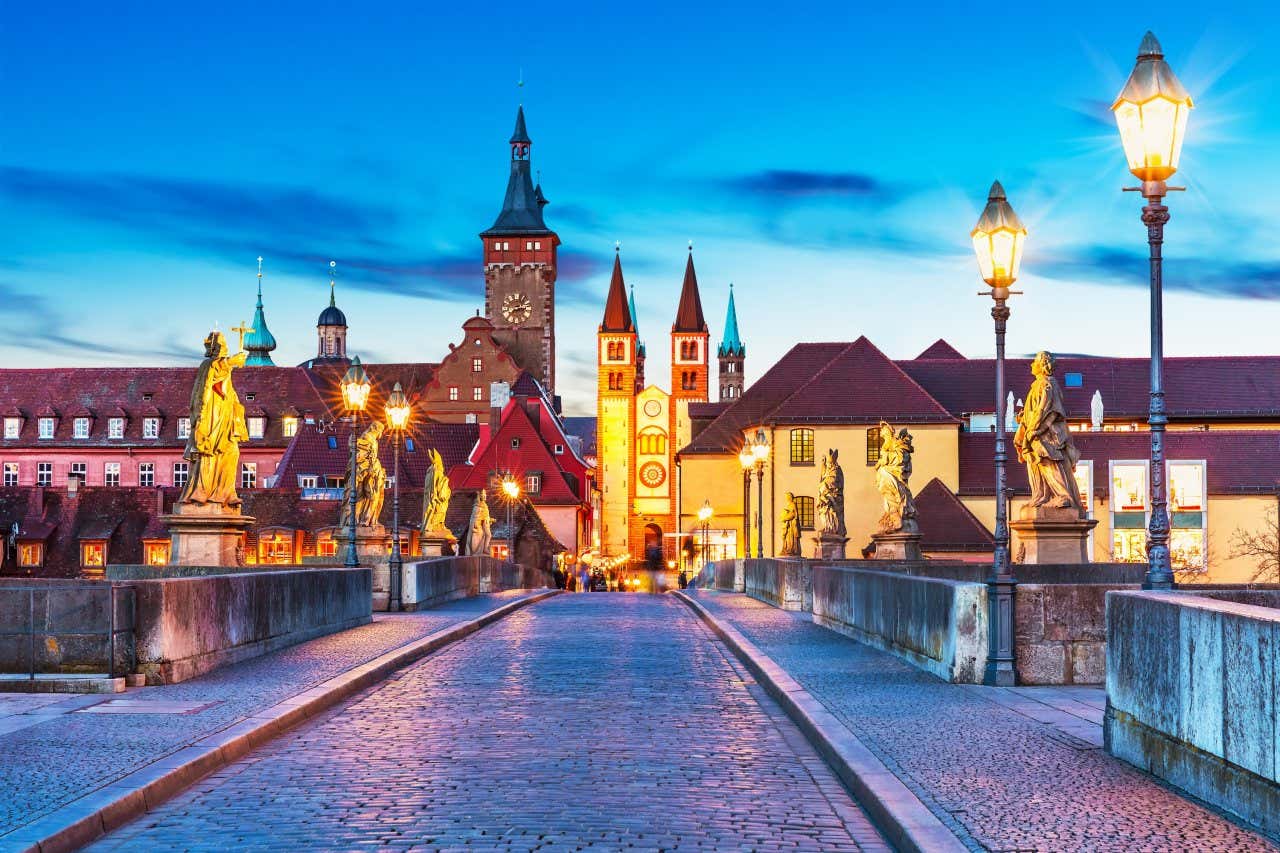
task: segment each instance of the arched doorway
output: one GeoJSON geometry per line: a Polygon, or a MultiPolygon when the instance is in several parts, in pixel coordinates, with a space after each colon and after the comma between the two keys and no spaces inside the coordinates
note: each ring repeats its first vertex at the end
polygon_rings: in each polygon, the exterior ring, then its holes
{"type": "Polygon", "coordinates": [[[657,570],[663,568],[663,534],[661,528],[656,524],[651,523],[645,526],[644,535],[644,561],[647,568],[657,570]]]}

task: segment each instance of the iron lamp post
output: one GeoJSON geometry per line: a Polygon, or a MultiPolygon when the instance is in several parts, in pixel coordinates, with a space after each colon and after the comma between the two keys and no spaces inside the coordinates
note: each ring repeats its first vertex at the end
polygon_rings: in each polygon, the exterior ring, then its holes
{"type": "Polygon", "coordinates": [[[389,596],[388,609],[393,612],[402,610],[402,572],[403,560],[400,542],[399,505],[399,473],[400,449],[403,433],[408,424],[411,411],[411,406],[398,381],[383,408],[387,424],[393,435],[393,520],[392,529],[393,541],[389,564],[389,596]]]}
{"type": "Polygon", "coordinates": [[[756,559],[762,558],[763,529],[763,479],[764,467],[770,453],[770,446],[763,428],[758,428],[755,438],[751,443],[751,451],[755,461],[755,468],[757,483],[757,514],[756,559]]]}
{"type": "Polygon", "coordinates": [[[521,489],[518,481],[510,475],[503,477],[502,488],[507,505],[508,556],[508,560],[514,562],[514,534],[512,518],[512,507],[521,494],[521,489]]]}
{"type": "Polygon", "coordinates": [[[1027,231],[1008,202],[1003,188],[998,181],[993,183],[986,206],[971,234],[981,276],[990,289],[979,294],[995,300],[991,312],[995,326],[996,348],[996,415],[994,460],[996,476],[996,511],[994,552],[991,573],[988,579],[989,631],[989,649],[983,682],[989,685],[1012,686],[1018,681],[1013,646],[1013,616],[1015,581],[1010,558],[1010,533],[1008,523],[1008,491],[1006,485],[1006,448],[1005,333],[1010,311],[1006,301],[1015,292],[1010,289],[1017,276],[1027,231]]]}
{"type": "Polygon", "coordinates": [[[709,530],[709,524],[713,514],[713,509],[708,499],[704,501],[703,505],[699,509],[697,515],[701,524],[702,532],[702,566],[705,567],[708,562],[709,530]]]}
{"type": "Polygon", "coordinates": [[[359,358],[354,357],[340,384],[344,406],[351,418],[351,432],[349,437],[350,465],[347,484],[349,521],[348,540],[344,564],[348,568],[358,567],[359,562],[356,544],[357,528],[356,508],[357,452],[357,432],[360,414],[366,408],[371,385],[367,374],[361,364],[359,358]]]}
{"type": "Polygon", "coordinates": [[[1163,379],[1162,256],[1163,232],[1170,215],[1162,200],[1167,192],[1184,189],[1165,184],[1177,169],[1192,100],[1164,59],[1161,45],[1150,31],[1141,42],[1136,65],[1112,106],[1130,171],[1141,181],[1141,186],[1125,190],[1141,192],[1147,203],[1142,210],[1142,220],[1148,230],[1150,281],[1150,399],[1149,403],[1151,512],[1148,527],[1146,589],[1170,590],[1173,586],[1170,551],[1170,519],[1168,514],[1164,449],[1164,437],[1167,421],[1163,379]]]}
{"type": "Polygon", "coordinates": [[[751,557],[751,524],[750,513],[751,509],[750,494],[751,475],[755,464],[750,441],[747,441],[738,456],[743,472],[743,517],[744,557],[751,557]]]}

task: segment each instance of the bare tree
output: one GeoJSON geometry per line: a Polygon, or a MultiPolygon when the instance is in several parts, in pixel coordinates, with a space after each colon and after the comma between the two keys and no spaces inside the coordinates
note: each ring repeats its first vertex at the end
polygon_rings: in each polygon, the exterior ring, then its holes
{"type": "Polygon", "coordinates": [[[1246,530],[1239,527],[1233,534],[1231,542],[1232,546],[1231,557],[1236,558],[1246,558],[1253,561],[1255,570],[1251,579],[1254,583],[1280,583],[1280,513],[1274,505],[1266,510],[1262,527],[1255,530],[1246,530]]]}

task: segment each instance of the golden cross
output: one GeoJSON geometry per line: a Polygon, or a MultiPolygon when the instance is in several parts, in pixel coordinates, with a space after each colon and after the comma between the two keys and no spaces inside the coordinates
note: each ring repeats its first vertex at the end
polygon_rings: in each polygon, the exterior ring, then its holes
{"type": "Polygon", "coordinates": [[[231,327],[230,331],[238,333],[239,337],[239,351],[243,351],[244,348],[243,341],[245,335],[254,331],[254,327],[248,326],[246,322],[242,320],[240,325],[231,327]]]}

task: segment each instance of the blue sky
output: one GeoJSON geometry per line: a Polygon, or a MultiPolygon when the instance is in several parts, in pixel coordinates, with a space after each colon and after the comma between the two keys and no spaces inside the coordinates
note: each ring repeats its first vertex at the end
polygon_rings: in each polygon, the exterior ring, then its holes
{"type": "Polygon", "coordinates": [[[627,4],[223,3],[198,16],[188,4],[12,3],[0,9],[0,363],[17,366],[181,363],[196,358],[204,332],[251,316],[257,255],[265,255],[266,306],[280,364],[313,355],[315,317],[327,299],[326,261],[339,261],[339,303],[351,321],[350,348],[370,360],[438,360],[482,298],[479,232],[491,223],[502,200],[515,104],[524,101],[552,227],[563,237],[559,308],[560,390],[570,413],[593,412],[594,346],[614,241],[620,239],[655,377],[665,376],[665,334],[674,315],[687,240],[693,239],[705,308],[718,341],[729,282],[736,284],[749,381],[798,340],[851,339],[864,332],[892,357],[911,357],[941,335],[972,356],[991,353],[991,327],[967,236],[996,177],[1031,231],[1010,327],[1010,349],[1142,356],[1146,351],[1145,234],[1107,107],[1123,82],[1145,29],[1152,28],[1196,102],[1167,234],[1167,351],[1173,354],[1273,353],[1280,320],[1280,245],[1274,199],[1280,183],[1280,114],[1273,46],[1280,40],[1280,18],[1264,4],[1140,4],[1057,4],[1053,12],[916,4],[907,18],[883,5],[627,4]]]}

